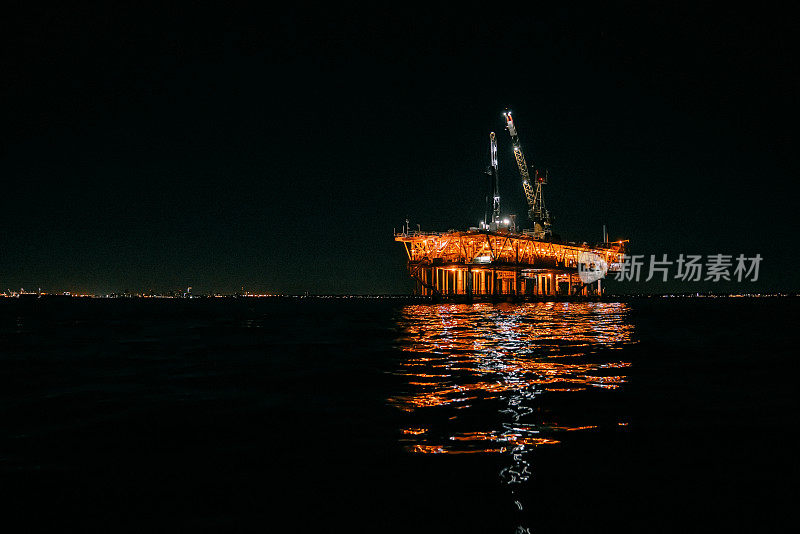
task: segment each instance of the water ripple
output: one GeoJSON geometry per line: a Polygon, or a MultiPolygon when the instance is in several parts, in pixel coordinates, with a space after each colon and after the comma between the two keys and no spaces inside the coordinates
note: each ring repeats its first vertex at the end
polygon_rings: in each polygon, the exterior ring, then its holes
{"type": "MultiPolygon", "coordinates": [[[[559,415],[538,410],[542,395],[562,395],[589,391],[610,393],[625,384],[630,363],[616,358],[616,350],[633,342],[629,306],[622,303],[536,303],[513,305],[413,305],[402,308],[397,319],[399,335],[396,344],[407,356],[398,363],[395,374],[406,378],[405,385],[387,401],[407,415],[408,426],[400,429],[399,438],[410,454],[497,454],[506,456],[509,460],[499,473],[500,482],[512,486],[527,482],[533,474],[529,453],[537,447],[557,445],[568,432],[597,430],[600,422],[588,420],[575,424],[559,424],[553,421],[559,415]]],[[[515,495],[512,500],[520,511],[525,507],[515,495]]]]}

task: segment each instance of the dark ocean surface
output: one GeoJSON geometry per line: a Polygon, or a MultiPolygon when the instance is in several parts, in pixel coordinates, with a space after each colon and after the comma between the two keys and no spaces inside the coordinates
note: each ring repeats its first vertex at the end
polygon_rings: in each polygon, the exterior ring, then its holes
{"type": "Polygon", "coordinates": [[[797,500],[797,356],[800,303],[797,299],[644,299],[625,302],[446,305],[423,305],[393,300],[251,299],[34,299],[0,299],[0,498],[4,533],[45,527],[53,531],[463,532],[582,532],[792,531],[797,500]]]}

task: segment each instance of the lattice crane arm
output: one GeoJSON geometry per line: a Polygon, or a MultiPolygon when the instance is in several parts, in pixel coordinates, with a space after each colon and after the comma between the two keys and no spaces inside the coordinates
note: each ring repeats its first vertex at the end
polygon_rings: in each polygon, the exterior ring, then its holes
{"type": "Polygon", "coordinates": [[[514,155],[520,172],[524,191],[529,208],[528,214],[530,219],[534,222],[534,230],[538,238],[551,233],[550,224],[550,217],[548,212],[545,207],[542,192],[542,184],[546,183],[546,174],[542,177],[537,171],[535,174],[535,187],[532,185],[527,163],[521,147],[515,125],[510,111],[506,110],[503,114],[506,121],[506,127],[512,139],[514,155]]]}
{"type": "Polygon", "coordinates": [[[535,203],[535,196],[533,188],[530,182],[530,177],[527,163],[523,152],[520,145],[516,129],[510,111],[507,111],[503,114],[506,121],[506,128],[510,133],[513,145],[513,151],[521,176],[524,190],[529,207],[531,218],[535,203]]]}

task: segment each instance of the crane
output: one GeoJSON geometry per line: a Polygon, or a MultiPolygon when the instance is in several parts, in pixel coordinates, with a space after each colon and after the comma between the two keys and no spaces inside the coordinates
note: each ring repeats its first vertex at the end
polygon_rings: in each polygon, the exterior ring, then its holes
{"type": "Polygon", "coordinates": [[[519,169],[525,194],[529,207],[528,216],[534,224],[533,235],[537,240],[552,236],[551,222],[549,213],[545,206],[541,187],[548,182],[548,174],[541,175],[538,170],[534,170],[534,185],[532,185],[527,163],[524,156],[510,110],[506,110],[503,114],[506,121],[506,127],[512,139],[514,155],[519,169]]]}

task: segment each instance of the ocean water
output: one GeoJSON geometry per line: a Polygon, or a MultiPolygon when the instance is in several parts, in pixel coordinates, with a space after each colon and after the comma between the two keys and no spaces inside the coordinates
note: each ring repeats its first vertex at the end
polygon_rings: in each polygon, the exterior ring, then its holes
{"type": "Polygon", "coordinates": [[[446,532],[567,532],[784,531],[794,516],[797,485],[797,331],[800,307],[797,299],[646,299],[627,302],[437,305],[391,300],[299,299],[131,300],[0,300],[0,506],[4,531],[14,525],[71,531],[446,532]]]}

